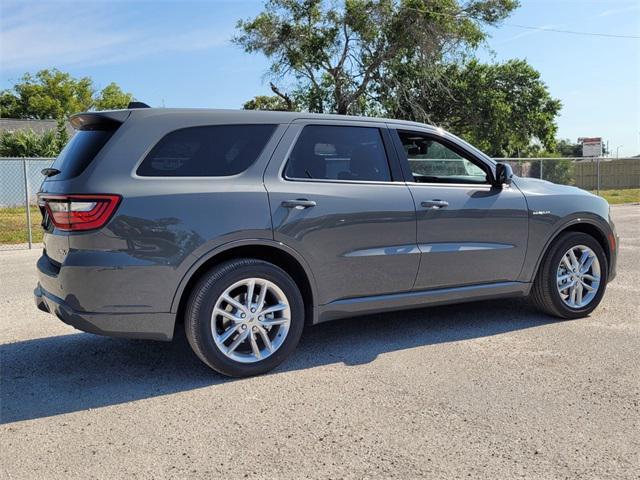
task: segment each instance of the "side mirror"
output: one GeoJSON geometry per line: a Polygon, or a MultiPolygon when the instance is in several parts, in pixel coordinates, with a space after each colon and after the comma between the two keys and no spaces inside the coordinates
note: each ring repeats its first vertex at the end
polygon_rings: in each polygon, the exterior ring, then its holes
{"type": "Polygon", "coordinates": [[[495,171],[495,182],[494,186],[500,188],[504,185],[510,185],[513,174],[512,167],[507,163],[497,163],[495,171]]]}

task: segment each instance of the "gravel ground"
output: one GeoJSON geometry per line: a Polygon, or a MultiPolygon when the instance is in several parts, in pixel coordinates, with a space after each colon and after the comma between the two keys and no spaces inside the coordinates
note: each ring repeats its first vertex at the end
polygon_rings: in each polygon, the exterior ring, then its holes
{"type": "Polygon", "coordinates": [[[242,380],[227,380],[206,369],[191,352],[182,334],[170,344],[106,338],[80,333],[34,308],[31,293],[36,281],[34,266],[38,251],[0,252],[1,433],[0,444],[0,478],[419,478],[638,478],[640,467],[640,284],[640,206],[613,207],[621,242],[618,278],[610,284],[602,305],[587,319],[557,322],[536,312],[526,301],[514,300],[476,303],[340,321],[308,329],[295,355],[271,375],[242,380]]]}

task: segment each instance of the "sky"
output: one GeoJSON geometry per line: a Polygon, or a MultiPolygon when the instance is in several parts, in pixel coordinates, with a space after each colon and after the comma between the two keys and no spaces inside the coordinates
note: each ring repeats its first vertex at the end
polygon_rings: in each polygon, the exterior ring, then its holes
{"type": "MultiPolygon", "coordinates": [[[[24,73],[54,67],[78,77],[89,75],[100,88],[114,81],[137,98],[153,106],[215,108],[240,108],[245,101],[259,94],[270,94],[267,73],[269,62],[259,54],[247,54],[230,42],[238,20],[250,18],[260,12],[264,4],[263,0],[155,1],[133,0],[36,1],[26,0],[0,0],[0,88],[10,88],[24,73]]],[[[640,155],[640,39],[571,34],[527,29],[521,26],[640,37],[640,2],[633,0],[521,0],[521,6],[497,28],[488,29],[488,42],[477,54],[484,61],[503,61],[513,58],[525,59],[540,72],[552,95],[562,101],[563,107],[558,120],[558,137],[576,141],[578,137],[604,137],[613,156],[640,155]]]]}

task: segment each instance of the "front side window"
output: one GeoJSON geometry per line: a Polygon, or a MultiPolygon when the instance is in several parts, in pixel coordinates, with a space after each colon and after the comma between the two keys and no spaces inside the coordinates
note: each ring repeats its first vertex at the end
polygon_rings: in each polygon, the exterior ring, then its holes
{"type": "Polygon", "coordinates": [[[290,155],[285,171],[285,177],[291,179],[304,179],[359,181],[391,181],[391,177],[387,157],[379,128],[343,126],[309,125],[304,128],[297,141],[290,155]]]}
{"type": "Polygon", "coordinates": [[[256,161],[277,127],[273,125],[257,124],[259,125],[222,125],[184,128],[169,133],[158,142],[144,159],[137,171],[139,176],[173,177],[196,176],[229,176],[243,172],[256,161]]]}
{"type": "Polygon", "coordinates": [[[465,158],[449,147],[430,136],[422,133],[403,131],[397,131],[415,182],[422,183],[460,183],[483,184],[489,183],[486,172],[473,162],[465,158]]]}

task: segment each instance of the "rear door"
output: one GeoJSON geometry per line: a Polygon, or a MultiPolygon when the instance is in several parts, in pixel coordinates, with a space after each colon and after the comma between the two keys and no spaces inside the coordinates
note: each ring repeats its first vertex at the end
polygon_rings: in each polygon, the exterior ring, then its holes
{"type": "Polygon", "coordinates": [[[369,122],[296,121],[290,126],[270,162],[265,175],[265,184],[268,191],[275,239],[298,251],[310,265],[318,288],[318,304],[325,304],[337,299],[384,294],[411,290],[418,269],[419,255],[416,244],[416,224],[414,204],[409,190],[402,179],[394,149],[384,124],[369,122]]]}
{"type": "Polygon", "coordinates": [[[515,186],[493,187],[490,181],[493,175],[491,165],[448,135],[421,129],[399,129],[391,131],[409,188],[413,196],[417,213],[417,241],[421,256],[421,263],[415,286],[419,290],[517,280],[522,267],[526,251],[528,235],[528,213],[524,196],[515,186]]]}

